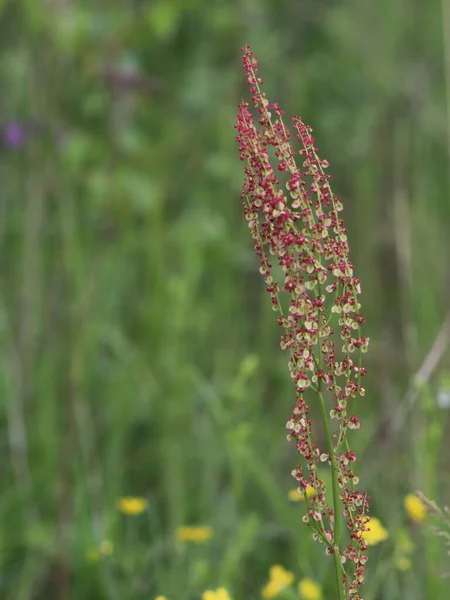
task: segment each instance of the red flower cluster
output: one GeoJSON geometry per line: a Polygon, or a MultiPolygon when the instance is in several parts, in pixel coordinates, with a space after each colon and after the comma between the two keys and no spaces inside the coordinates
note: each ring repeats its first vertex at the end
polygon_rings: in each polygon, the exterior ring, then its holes
{"type": "Polygon", "coordinates": [[[367,351],[369,340],[361,335],[360,327],[364,322],[357,296],[361,293],[360,280],[354,277],[346,231],[339,215],[343,208],[342,203],[333,195],[330,185],[331,176],[325,173],[329,162],[319,159],[310,127],[297,117],[293,118],[293,131],[301,146],[300,151],[294,151],[290,140],[291,134],[282,121],[283,112],[277,103],[270,104],[260,87],[263,82],[257,73],[258,63],[248,46],[243,51],[243,63],[254,106],[258,115],[257,123],[245,100],[240,104],[236,127],[241,160],[247,163],[241,199],[268,292],[271,296],[273,309],[279,313],[278,323],[284,329],[280,346],[290,352],[290,374],[296,385],[296,403],[287,425],[289,440],[294,440],[304,463],[292,472],[301,490],[313,485],[316,495],[310,500],[304,521],[309,523],[317,539],[326,544],[328,554],[338,553],[342,564],[348,559],[355,564],[351,581],[343,569],[344,584],[349,594],[359,599],[358,586],[363,582],[366,544],[362,535],[367,521],[368,496],[354,488],[359,482],[352,469],[356,456],[348,446],[347,431],[360,427],[359,419],[349,412],[353,399],[366,393],[360,379],[367,373],[361,364],[361,354],[367,351]],[[325,453],[312,442],[312,428],[305,394],[307,390],[315,394],[322,409],[323,423],[330,444],[325,453]],[[335,476],[334,507],[329,507],[325,486],[319,477],[318,468],[320,461],[329,463],[335,476]],[[346,519],[349,532],[349,545],[341,551],[339,533],[341,515],[346,519]],[[337,433],[332,436],[325,406],[325,399],[333,405],[329,415],[337,424],[337,433]],[[282,302],[282,293],[290,298],[287,310],[282,302]],[[277,160],[277,174],[269,157],[274,154],[277,160]],[[338,325],[337,334],[332,328],[335,319],[338,325]],[[301,156],[301,169],[295,162],[301,156]]]}

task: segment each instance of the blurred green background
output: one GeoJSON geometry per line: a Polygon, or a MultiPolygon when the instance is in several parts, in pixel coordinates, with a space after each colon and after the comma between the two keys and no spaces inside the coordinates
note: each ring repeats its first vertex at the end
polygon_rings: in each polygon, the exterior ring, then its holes
{"type": "Polygon", "coordinates": [[[359,406],[363,429],[352,437],[362,487],[373,496],[372,511],[389,531],[389,539],[371,550],[364,599],[447,599],[448,585],[441,576],[450,566],[443,544],[425,525],[411,523],[403,507],[405,494],[419,488],[441,503],[450,502],[449,379],[448,325],[443,322],[450,303],[450,0],[228,0],[0,0],[0,122],[2,129],[0,207],[0,598],[7,600],[145,600],[164,593],[170,600],[196,600],[206,588],[227,587],[234,600],[258,599],[271,565],[278,564],[322,584],[324,600],[333,599],[333,566],[302,524],[303,506],[288,501],[297,454],[284,437],[294,397],[285,354],[279,350],[279,330],[259,273],[238,197],[243,178],[233,130],[238,101],[247,94],[238,48],[249,42],[258,58],[269,98],[313,126],[321,157],[330,160],[335,192],[343,199],[353,262],[363,282],[363,309],[372,346],[367,357],[367,394],[359,406]],[[196,544],[176,541],[177,526],[210,525],[215,533],[210,541],[196,544]],[[122,515],[115,504],[121,496],[145,497],[149,508],[139,516],[122,515]],[[410,569],[396,569],[407,536],[410,569]],[[415,377],[426,357],[424,383],[415,377]]]}

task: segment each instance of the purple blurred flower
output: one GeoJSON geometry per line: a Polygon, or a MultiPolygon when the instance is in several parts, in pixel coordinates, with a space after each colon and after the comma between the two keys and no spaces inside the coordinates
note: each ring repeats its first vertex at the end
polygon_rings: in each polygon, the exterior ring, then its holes
{"type": "Polygon", "coordinates": [[[4,125],[2,129],[2,137],[5,147],[10,148],[21,148],[25,146],[28,140],[29,136],[29,129],[26,124],[18,122],[9,122],[4,125]]]}

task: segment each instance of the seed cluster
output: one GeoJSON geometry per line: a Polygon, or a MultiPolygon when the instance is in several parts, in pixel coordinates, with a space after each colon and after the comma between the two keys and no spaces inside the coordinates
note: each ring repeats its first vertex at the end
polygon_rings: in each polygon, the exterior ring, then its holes
{"type": "Polygon", "coordinates": [[[352,470],[357,457],[348,445],[347,430],[360,428],[360,421],[350,410],[355,398],[366,394],[361,381],[366,372],[361,363],[361,355],[368,350],[369,339],[360,334],[364,319],[360,312],[361,282],[354,275],[350,260],[347,232],[340,214],[344,206],[331,191],[328,162],[318,157],[311,128],[299,117],[292,118],[292,129],[302,149],[294,151],[289,130],[283,122],[283,112],[277,103],[270,104],[261,88],[262,80],[258,75],[258,62],[248,46],[242,49],[244,69],[257,115],[255,119],[247,102],[240,103],[236,127],[241,161],[246,161],[245,178],[241,198],[263,277],[282,331],[281,348],[290,352],[289,370],[296,387],[296,402],[287,424],[288,440],[294,440],[303,461],[292,473],[301,491],[312,485],[316,493],[309,501],[304,521],[312,528],[314,537],[326,545],[327,555],[339,552],[342,564],[348,559],[354,566],[351,579],[342,566],[344,585],[353,598],[360,598],[358,588],[364,581],[365,552],[367,547],[362,534],[366,529],[369,497],[357,490],[358,479],[352,470]],[[333,405],[329,413],[323,413],[330,443],[326,451],[321,451],[313,441],[306,392],[325,407],[325,400],[333,405]],[[340,505],[330,507],[325,486],[319,475],[320,462],[328,463],[335,472],[340,505]],[[341,550],[335,510],[339,510],[348,527],[350,543],[341,550]],[[328,418],[335,422],[336,433],[331,436],[328,418]],[[288,309],[283,309],[282,294],[288,298],[288,309]],[[269,157],[274,154],[276,158],[276,171],[269,157]]]}

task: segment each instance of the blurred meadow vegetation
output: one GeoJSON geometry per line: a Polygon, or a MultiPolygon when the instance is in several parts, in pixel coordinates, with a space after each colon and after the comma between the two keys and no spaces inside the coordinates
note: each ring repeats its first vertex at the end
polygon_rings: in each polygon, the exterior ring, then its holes
{"type": "MultiPolygon", "coordinates": [[[[387,539],[371,549],[364,600],[447,599],[450,558],[425,522],[414,522],[404,509],[405,496],[418,488],[440,504],[450,503],[450,358],[445,317],[450,305],[450,1],[331,0],[0,0],[1,159],[0,218],[0,444],[0,598],[6,600],[145,600],[164,594],[170,600],[198,600],[206,589],[227,588],[233,600],[259,599],[273,564],[319,583],[323,600],[333,599],[333,565],[302,523],[303,505],[289,501],[296,452],[285,440],[285,425],[295,398],[285,355],[279,348],[280,332],[264,290],[239,200],[243,174],[233,131],[238,101],[247,95],[238,49],[249,42],[258,58],[269,98],[312,125],[321,157],[330,160],[335,192],[342,198],[353,263],[363,282],[363,311],[371,344],[367,360],[366,396],[358,409],[364,428],[351,437],[362,487],[373,496],[372,511],[389,533],[387,539]],[[189,528],[203,526],[199,536],[189,528]]],[[[298,597],[295,584],[287,595],[298,597]]]]}

